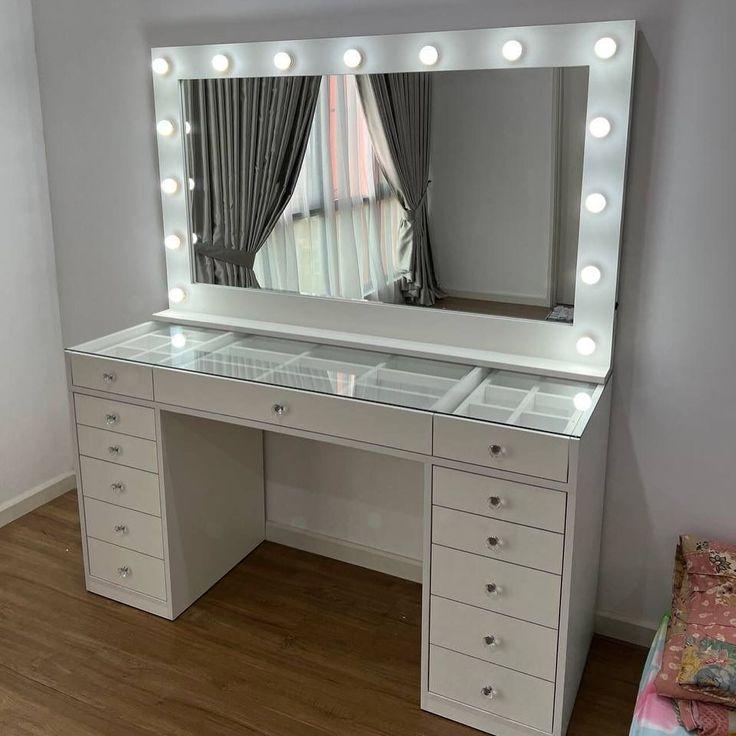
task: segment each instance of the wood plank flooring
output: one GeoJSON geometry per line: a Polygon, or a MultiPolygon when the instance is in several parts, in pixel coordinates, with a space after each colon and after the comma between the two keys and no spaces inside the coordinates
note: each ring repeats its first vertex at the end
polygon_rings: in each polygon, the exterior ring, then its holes
{"type": "MultiPolygon", "coordinates": [[[[0,530],[0,733],[4,736],[182,736],[477,736],[478,732],[419,710],[421,601],[420,585],[266,542],[173,623],[85,592],[75,494],[68,494],[0,530]]],[[[596,637],[569,732],[570,736],[626,736],[646,650],[596,637]]]]}

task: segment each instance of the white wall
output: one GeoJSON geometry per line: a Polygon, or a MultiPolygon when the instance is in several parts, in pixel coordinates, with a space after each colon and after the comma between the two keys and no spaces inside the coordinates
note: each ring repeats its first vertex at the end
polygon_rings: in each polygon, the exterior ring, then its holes
{"type": "Polygon", "coordinates": [[[30,0],[0,0],[0,158],[0,294],[4,303],[0,313],[0,484],[0,525],[12,518],[11,504],[32,489],[59,481],[67,488],[74,487],[66,480],[73,469],[64,373],[43,135],[30,0]]]}
{"type": "Polygon", "coordinates": [[[733,323],[736,312],[736,135],[736,89],[732,80],[736,51],[731,36],[736,25],[736,2],[721,0],[477,0],[315,0],[308,4],[294,0],[130,0],[33,0],[34,7],[65,341],[71,343],[126,326],[166,305],[148,50],[156,45],[375,33],[634,18],[640,21],[635,107],[620,296],[611,443],[604,530],[600,608],[615,616],[652,625],[668,605],[674,541],[680,532],[706,533],[735,539],[736,415],[736,330],[733,323]]]}

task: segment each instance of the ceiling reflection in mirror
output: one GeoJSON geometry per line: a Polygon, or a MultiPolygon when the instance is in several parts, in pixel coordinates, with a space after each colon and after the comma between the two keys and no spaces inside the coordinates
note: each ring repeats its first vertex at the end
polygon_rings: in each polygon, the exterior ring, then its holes
{"type": "Polygon", "coordinates": [[[187,132],[185,138],[189,213],[195,280],[202,283],[551,321],[567,324],[573,321],[588,81],[588,67],[532,69],[182,80],[181,89],[187,132]]]}

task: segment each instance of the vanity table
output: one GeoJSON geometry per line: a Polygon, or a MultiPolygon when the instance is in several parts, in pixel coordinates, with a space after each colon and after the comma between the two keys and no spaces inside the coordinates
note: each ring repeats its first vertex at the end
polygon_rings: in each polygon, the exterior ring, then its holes
{"type": "MultiPolygon", "coordinates": [[[[265,540],[270,538],[265,509],[264,434],[283,434],[399,458],[423,467],[422,634],[421,704],[423,709],[498,736],[565,733],[593,634],[611,390],[610,377],[635,33],[633,21],[561,26],[156,49],[152,51],[170,308],[146,323],[67,349],[67,365],[78,458],[79,500],[87,589],[172,621],[265,540]],[[524,81],[548,90],[557,143],[545,164],[552,171],[551,240],[544,244],[541,295],[474,293],[473,299],[488,306],[488,314],[407,307],[425,287],[411,270],[396,270],[392,304],[372,304],[375,293],[353,301],[333,292],[335,279],[310,280],[312,292],[282,293],[273,285],[261,289],[255,277],[276,279],[278,239],[251,252],[212,245],[221,235],[211,226],[213,161],[197,170],[215,139],[196,110],[210,88],[199,83],[234,76],[271,80],[274,63],[279,75],[325,75],[321,89],[337,90],[346,68],[374,78],[396,72],[483,70],[507,76],[509,66],[543,72],[524,81]],[[551,308],[548,320],[515,319],[493,312],[500,300],[551,308]],[[572,280],[575,312],[560,325],[549,320],[573,312],[559,297],[572,280]],[[564,274],[566,231],[577,248],[564,274]],[[580,151],[566,154],[576,134],[580,151]],[[574,207],[555,206],[570,196],[574,207]]],[[[302,213],[286,209],[275,230],[312,217],[328,221],[328,202],[302,213]]],[[[435,197],[426,208],[440,250],[445,219],[435,197]]],[[[353,197],[351,207],[383,206],[382,195],[353,197]]],[[[319,103],[315,118],[304,166],[317,147],[319,103]]],[[[363,79],[344,84],[370,106],[363,79]]],[[[414,226],[427,192],[401,225],[414,226]]],[[[433,153],[438,183],[443,155],[440,138],[433,153]]],[[[494,245],[497,268],[512,262],[494,245]]],[[[454,89],[437,76],[435,93],[454,89]]],[[[462,83],[474,90],[479,78],[469,75],[462,83]]],[[[449,282],[451,271],[438,268],[440,282],[449,282]]]]}

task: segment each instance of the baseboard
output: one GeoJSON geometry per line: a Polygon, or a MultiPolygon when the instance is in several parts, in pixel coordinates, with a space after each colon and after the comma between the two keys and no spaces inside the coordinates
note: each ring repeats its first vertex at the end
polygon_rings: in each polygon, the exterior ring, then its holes
{"type": "Polygon", "coordinates": [[[50,501],[60,496],[76,487],[76,476],[72,473],[65,473],[0,504],[0,527],[4,526],[50,501]]]}
{"type": "Polygon", "coordinates": [[[611,638],[650,648],[656,632],[658,625],[650,622],[636,621],[609,613],[600,611],[596,614],[595,629],[596,633],[611,638]]]}
{"type": "Polygon", "coordinates": [[[422,561],[325,535],[274,522],[266,522],[266,540],[363,567],[373,570],[416,582],[422,582],[422,561]]]}

